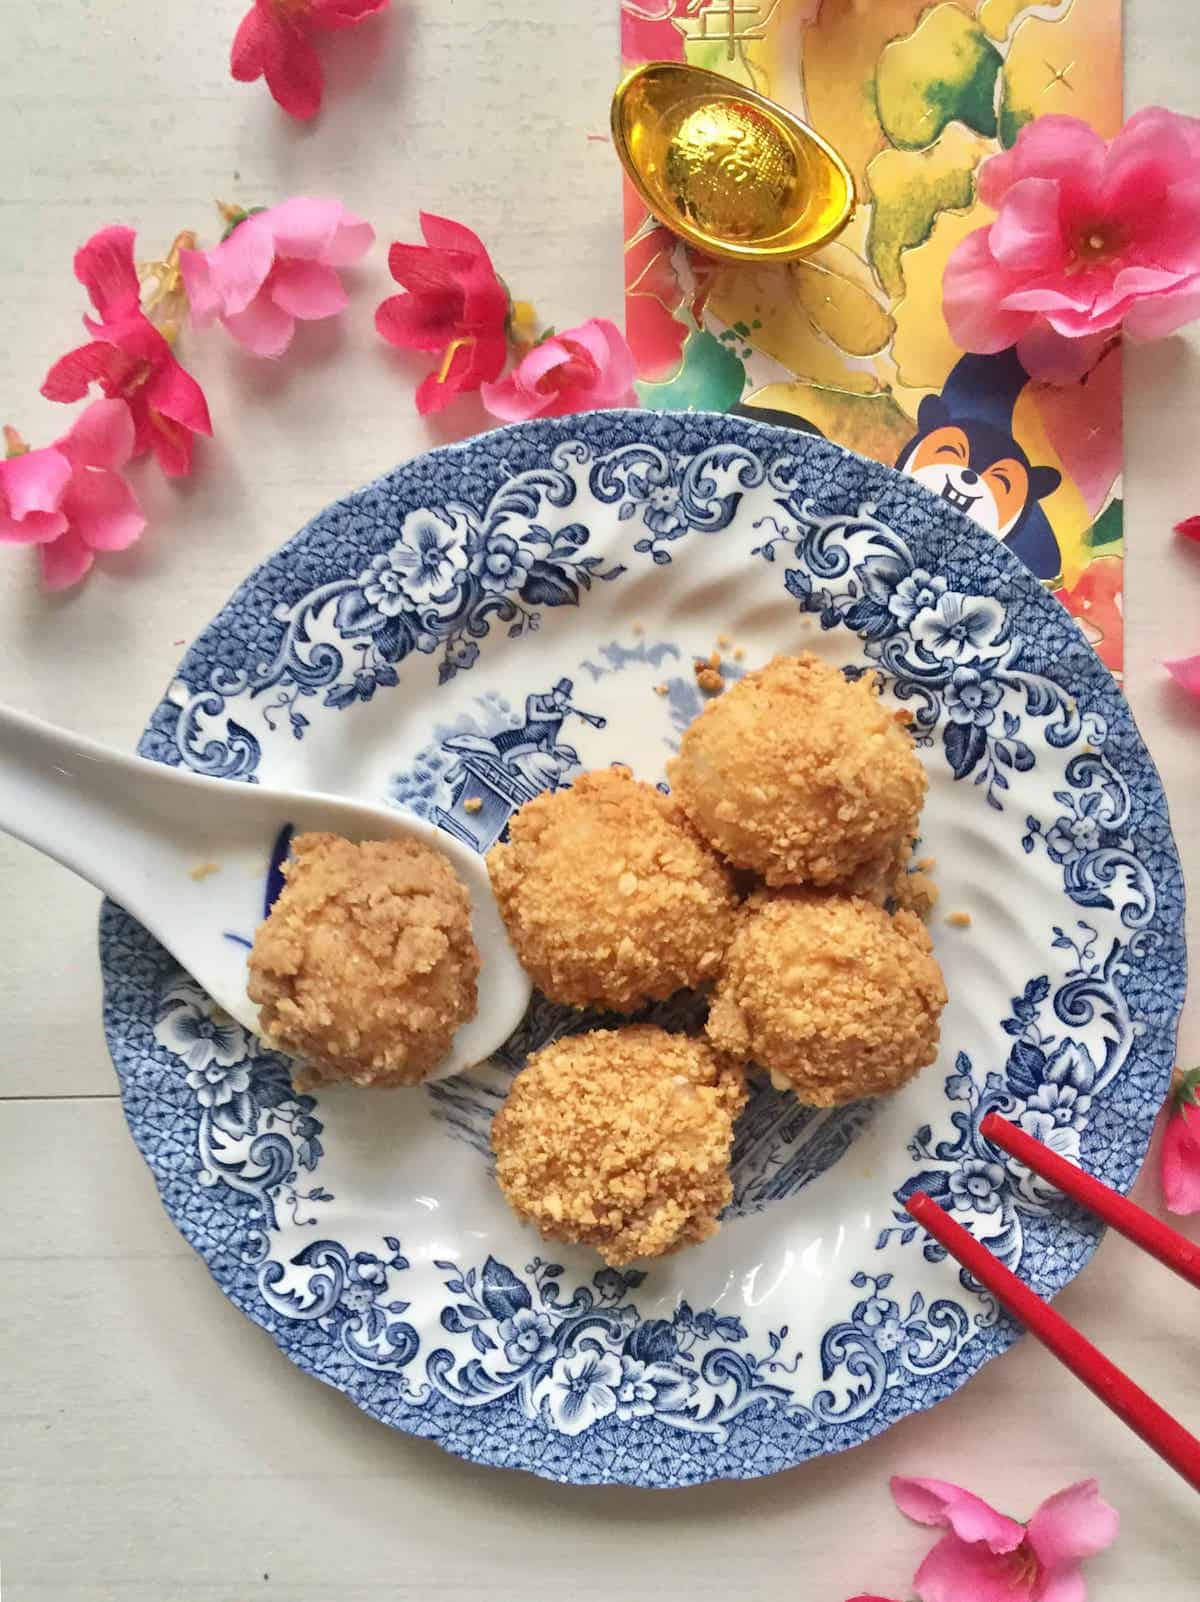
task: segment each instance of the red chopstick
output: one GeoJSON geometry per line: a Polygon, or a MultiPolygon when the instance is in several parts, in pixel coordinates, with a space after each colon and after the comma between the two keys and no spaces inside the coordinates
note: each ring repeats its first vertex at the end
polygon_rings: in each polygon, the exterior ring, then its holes
{"type": "Polygon", "coordinates": [[[907,1211],[1078,1378],[1194,1488],[1200,1491],[1200,1441],[1135,1383],[924,1192],[915,1192],[906,1203],[907,1211]]]}
{"type": "Polygon", "coordinates": [[[1185,1279],[1200,1289],[1200,1246],[1053,1151],[1008,1120],[993,1112],[986,1115],[979,1126],[983,1136],[1057,1187],[1185,1279]]]}

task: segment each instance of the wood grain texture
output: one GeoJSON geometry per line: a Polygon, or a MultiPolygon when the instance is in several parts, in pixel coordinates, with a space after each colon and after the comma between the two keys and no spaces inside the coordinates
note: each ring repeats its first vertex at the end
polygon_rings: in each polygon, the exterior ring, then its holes
{"type": "MultiPolygon", "coordinates": [[[[0,1550],[5,1602],[339,1602],[689,1598],[834,1602],[864,1589],[902,1596],[927,1538],[890,1511],[885,1478],[894,1470],[959,1478],[1017,1515],[1066,1482],[1094,1471],[1124,1519],[1118,1544],[1089,1568],[1092,1598],[1192,1602],[1200,1512],[1182,1484],[1030,1341],[993,1363],[949,1402],[857,1451],[764,1481],[668,1493],[564,1488],[467,1465],[369,1422],[343,1398],[297,1372],[224,1300],[166,1218],[122,1119],[98,1022],[94,893],[23,847],[0,841],[0,1286],[0,1550]]],[[[332,41],[328,110],[314,129],[289,126],[261,89],[228,81],[226,47],[246,0],[217,0],[198,10],[127,0],[37,6],[0,0],[0,386],[5,416],[40,441],[62,421],[35,393],[48,362],[80,336],[70,254],[99,223],[128,219],[155,248],[187,224],[213,230],[212,197],[268,202],[293,192],[332,193],[373,219],[383,239],[412,234],[418,208],[442,209],[477,225],[514,288],[560,326],[593,313],[621,316],[619,187],[609,146],[585,137],[603,129],[616,65],[616,5],[606,0],[395,0],[390,21],[332,41]]],[[[337,329],[301,329],[295,354],[280,366],[253,363],[216,332],[187,351],[210,397],[217,433],[193,482],[175,488],[144,477],[155,528],[144,543],[62,601],[42,597],[22,553],[0,552],[0,698],[129,748],[189,640],[249,569],[318,507],[408,455],[480,424],[469,406],[427,427],[412,412],[412,367],[376,341],[370,315],[390,283],[380,248],[354,276],[352,307],[337,329]]],[[[1174,544],[1170,523],[1199,507],[1200,339],[1133,351],[1128,363],[1127,646],[1130,697],[1165,780],[1189,877],[1200,865],[1194,762],[1200,715],[1162,679],[1160,658],[1200,647],[1200,553],[1174,544]]],[[[1120,1364],[1197,1426],[1194,1293],[1122,1241],[1110,1239],[1058,1305],[1120,1364]]],[[[1129,9],[1129,106],[1158,101],[1199,113],[1200,11],[1191,0],[1141,0],[1129,9]]],[[[1191,1006],[1182,1031],[1183,1057],[1200,1058],[1200,1009],[1191,1006]]],[[[1151,1206],[1157,1190],[1148,1173],[1138,1194],[1151,1206]]]]}

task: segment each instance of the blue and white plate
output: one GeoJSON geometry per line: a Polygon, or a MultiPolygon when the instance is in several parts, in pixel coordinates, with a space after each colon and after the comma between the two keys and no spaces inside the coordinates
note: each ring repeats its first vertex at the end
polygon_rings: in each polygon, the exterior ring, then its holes
{"type": "Polygon", "coordinates": [[[998,541],[908,479],[827,443],[729,417],[612,412],[518,426],[417,459],[327,510],[253,574],[190,650],[141,743],[143,755],[205,773],[350,794],[409,808],[484,851],[529,796],[619,759],[653,782],[699,704],[691,662],[724,636],[741,647],[738,669],[806,647],[850,671],[878,670],[914,722],[930,781],[921,853],[934,857],[942,898],[933,933],[950,992],[940,1060],[895,1098],[818,1113],[760,1087],[738,1127],[734,1202],[717,1238],[635,1272],[603,1268],[588,1251],[548,1246],[509,1213],[490,1175],[488,1122],[529,1050],[588,1020],[539,1000],[497,1058],[471,1076],[415,1091],[295,1093],[287,1062],[223,1017],[141,928],[111,905],[102,916],[106,1026],[130,1124],[171,1215],[226,1293],[299,1367],[337,1387],[372,1416],[480,1463],[522,1467],[556,1480],[665,1486],[762,1475],[857,1443],[952,1393],[1018,1331],[906,1217],[902,1198],[923,1187],[1044,1295],[1069,1282],[1095,1249],[1097,1228],[980,1140],[979,1118],[994,1107],[1120,1189],[1132,1183],[1168,1082],[1185,975],[1182,884],[1161,787],[1122,697],[1070,618],[998,541]]]}

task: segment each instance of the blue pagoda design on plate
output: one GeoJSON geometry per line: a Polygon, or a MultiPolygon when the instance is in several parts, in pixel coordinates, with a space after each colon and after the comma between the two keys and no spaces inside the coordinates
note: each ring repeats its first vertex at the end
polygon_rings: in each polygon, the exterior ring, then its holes
{"type": "Polygon", "coordinates": [[[572,700],[574,681],[564,676],[547,692],[532,693],[526,698],[523,723],[488,734],[461,731],[442,740],[439,748],[453,760],[442,778],[453,796],[449,806],[431,805],[427,817],[470,848],[482,854],[505,835],[511,814],[540,793],[560,789],[581,763],[576,749],[559,738],[568,717],[575,716],[596,730],[605,728],[607,720],[576,706],[572,700]]]}

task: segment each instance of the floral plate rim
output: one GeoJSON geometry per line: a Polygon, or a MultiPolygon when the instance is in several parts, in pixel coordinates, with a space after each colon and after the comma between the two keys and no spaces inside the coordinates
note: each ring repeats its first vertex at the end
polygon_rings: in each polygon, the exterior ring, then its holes
{"type": "MultiPolygon", "coordinates": [[[[556,443],[594,438],[599,446],[612,431],[628,439],[659,437],[742,442],[761,451],[764,457],[803,456],[828,464],[850,464],[850,472],[897,505],[914,507],[916,523],[935,521],[987,555],[1035,611],[1050,605],[1057,627],[1066,616],[1016,560],[959,514],[949,511],[918,485],[826,441],[806,441],[769,425],[713,414],[690,414],[682,420],[634,411],[588,414],[560,420],[516,425],[424,454],[323,511],[247,577],[189,650],[180,671],[183,675],[202,641],[220,634],[221,624],[246,604],[260,578],[288,565],[289,558],[321,532],[325,521],[372,491],[403,484],[402,500],[417,509],[453,458],[498,455],[502,477],[511,470],[500,441],[546,458],[556,443]]],[[[132,1133],[152,1168],[167,1210],[203,1257],[223,1291],[255,1322],[269,1331],[296,1366],[344,1391],[367,1413],[412,1433],[436,1438],[448,1450],[477,1462],[524,1467],[553,1478],[587,1483],[600,1480],[660,1487],[715,1478],[754,1478],[869,1438],[897,1419],[932,1406],[1011,1343],[1019,1331],[1001,1317],[987,1331],[987,1342],[973,1340],[964,1353],[929,1377],[919,1398],[907,1391],[891,1393],[862,1430],[827,1430],[819,1443],[795,1455],[761,1449],[752,1462],[715,1466],[673,1479],[660,1463],[615,1473],[577,1472],[570,1456],[551,1464],[511,1439],[497,1445],[465,1438],[453,1426],[460,1410],[446,1400],[426,1411],[410,1409],[402,1419],[387,1416],[376,1397],[321,1369],[306,1346],[285,1343],[255,1293],[243,1294],[190,1232],[144,1138],[144,1120],[123,1074],[122,1096],[132,1133]]],[[[1072,640],[1088,663],[1080,700],[1092,691],[1123,709],[1133,736],[1132,762],[1137,780],[1165,804],[1157,772],[1116,685],[1083,640],[1072,640]]],[[[108,908],[102,943],[110,953],[121,934],[113,928],[124,915],[108,908]]],[[[143,742],[146,755],[160,754],[154,749],[162,703],[143,742]]],[[[1144,1156],[1145,1142],[1120,1177],[1124,1186],[1131,1182],[1144,1156]]],[[[1089,1257],[1097,1236],[1092,1236],[1066,1274],[1071,1278],[1089,1257]]],[[[108,1032],[119,1074],[122,1045],[114,1027],[108,1032]]],[[[1182,921],[1182,886],[1171,899],[1175,925],[1182,921]]],[[[114,978],[106,962],[106,1012],[114,978]]],[[[1167,852],[1174,852],[1167,823],[1167,852]]],[[[1176,1006],[1171,1035],[1179,1020],[1176,1006]]]]}

